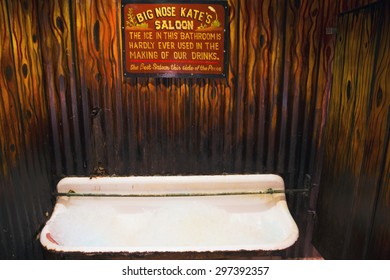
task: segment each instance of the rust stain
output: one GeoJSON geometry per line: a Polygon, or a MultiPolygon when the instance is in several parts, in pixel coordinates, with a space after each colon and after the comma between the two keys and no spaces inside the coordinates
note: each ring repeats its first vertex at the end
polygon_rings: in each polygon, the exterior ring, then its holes
{"type": "Polygon", "coordinates": [[[57,245],[61,245],[50,235],[52,234],[48,233],[47,232],[46,237],[50,242],[51,242],[57,245]]]}

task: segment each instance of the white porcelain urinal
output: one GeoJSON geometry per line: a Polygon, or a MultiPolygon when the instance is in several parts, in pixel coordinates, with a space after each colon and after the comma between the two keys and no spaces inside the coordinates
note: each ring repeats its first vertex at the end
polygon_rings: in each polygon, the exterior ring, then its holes
{"type": "Polygon", "coordinates": [[[212,176],[168,176],[134,177],[64,178],[57,185],[58,194],[69,194],[69,196],[59,196],[52,215],[41,232],[40,240],[45,249],[54,252],[79,252],[83,253],[106,252],[197,252],[259,250],[282,250],[294,244],[298,237],[298,228],[287,207],[284,193],[262,194],[252,194],[270,189],[277,190],[284,190],[284,183],[282,178],[276,175],[216,175],[212,176]]]}

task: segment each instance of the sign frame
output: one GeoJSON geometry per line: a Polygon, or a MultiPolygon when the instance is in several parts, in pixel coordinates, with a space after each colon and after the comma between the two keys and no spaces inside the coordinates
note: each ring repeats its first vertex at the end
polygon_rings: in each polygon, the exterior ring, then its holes
{"type": "MultiPolygon", "coordinates": [[[[229,57],[229,41],[230,34],[229,23],[229,8],[227,0],[200,0],[196,1],[192,0],[154,0],[121,0],[121,20],[122,38],[121,38],[123,70],[123,77],[126,78],[147,77],[156,78],[226,78],[228,73],[229,57]],[[126,44],[128,43],[125,39],[125,31],[126,33],[125,24],[125,6],[129,4],[135,5],[140,4],[160,5],[162,4],[171,5],[183,5],[183,6],[196,4],[215,5],[219,5],[223,7],[224,13],[224,20],[221,24],[223,29],[222,36],[224,46],[223,53],[222,71],[219,73],[195,73],[188,71],[177,71],[171,70],[167,72],[156,72],[152,71],[145,73],[128,71],[126,63],[127,63],[126,44]]],[[[198,65],[203,65],[200,61],[198,65]]]]}

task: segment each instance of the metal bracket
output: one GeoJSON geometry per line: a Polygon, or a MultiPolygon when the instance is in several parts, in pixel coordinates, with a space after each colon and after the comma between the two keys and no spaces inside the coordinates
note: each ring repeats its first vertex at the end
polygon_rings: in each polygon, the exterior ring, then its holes
{"type": "Polygon", "coordinates": [[[303,193],[306,197],[310,196],[310,193],[312,189],[311,177],[309,174],[305,174],[305,176],[303,184],[303,188],[299,188],[285,189],[285,193],[303,193]]]}

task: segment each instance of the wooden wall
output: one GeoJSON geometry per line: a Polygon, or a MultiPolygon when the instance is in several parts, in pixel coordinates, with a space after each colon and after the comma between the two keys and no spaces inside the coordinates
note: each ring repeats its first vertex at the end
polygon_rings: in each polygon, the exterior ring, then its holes
{"type": "Polygon", "coordinates": [[[319,64],[313,61],[319,57],[321,29],[316,27],[322,20],[319,4],[308,5],[283,1],[230,1],[230,20],[231,24],[229,77],[225,80],[197,79],[123,79],[122,74],[119,25],[119,3],[103,1],[58,1],[54,4],[41,1],[38,9],[49,16],[38,18],[42,38],[42,53],[53,135],[56,174],[90,174],[100,161],[110,174],[160,174],[268,172],[295,173],[298,159],[313,152],[318,144],[311,141],[303,148],[302,137],[310,134],[314,123],[304,122],[306,116],[316,116],[320,122],[323,112],[314,110],[317,100],[320,104],[327,90],[321,89],[319,96],[315,94],[319,64]]]}
{"type": "MultiPolygon", "coordinates": [[[[322,46],[326,20],[330,16],[328,3],[321,1],[229,1],[230,11],[230,56],[228,79],[166,79],[142,78],[124,79],[122,75],[122,62],[120,44],[120,3],[103,1],[72,1],[38,2],[38,10],[49,16],[39,17],[40,32],[42,39],[42,60],[44,67],[46,91],[49,99],[51,129],[54,152],[53,164],[56,180],[66,175],[89,175],[100,164],[111,174],[121,175],[255,173],[278,173],[284,177],[289,187],[300,187],[305,173],[315,174],[319,155],[326,104],[330,89],[331,60],[334,48],[331,41],[322,46]]],[[[297,255],[310,254],[310,243],[305,237],[307,218],[305,201],[291,197],[291,208],[301,223],[302,243],[287,254],[297,255]]]]}
{"type": "MultiPolygon", "coordinates": [[[[89,176],[99,164],[111,175],[258,173],[277,173],[283,176],[288,187],[301,187],[304,174],[312,174],[314,184],[318,185],[321,167],[323,134],[330,92],[335,40],[335,35],[327,34],[326,28],[335,26],[337,14],[352,4],[329,0],[302,1],[296,0],[230,0],[230,61],[228,79],[184,79],[140,78],[124,79],[122,73],[120,22],[120,1],[85,0],[31,1],[0,0],[0,21],[3,27],[0,31],[1,92],[0,109],[1,222],[1,258],[32,258],[40,256],[40,252],[33,252],[32,247],[38,248],[37,241],[33,241],[31,232],[39,231],[45,212],[50,212],[50,192],[61,177],[71,175],[89,176]]],[[[285,253],[289,257],[312,256],[311,233],[316,198],[315,193],[309,202],[301,196],[289,197],[289,206],[299,225],[301,234],[299,242],[285,253]]],[[[371,1],[344,1],[359,6],[371,1]]]]}
{"type": "Polygon", "coordinates": [[[389,180],[389,173],[390,95],[390,34],[389,23],[390,6],[388,2],[386,6],[380,3],[339,16],[336,55],[333,66],[334,71],[332,93],[330,100],[328,122],[326,134],[325,151],[318,208],[318,224],[316,228],[315,243],[324,257],[341,259],[390,258],[390,218],[388,192],[390,187],[389,180]]]}
{"type": "Polygon", "coordinates": [[[40,225],[44,222],[52,207],[51,199],[50,174],[50,155],[48,147],[52,144],[49,137],[50,126],[41,57],[40,38],[38,27],[38,15],[37,6],[28,1],[10,1],[0,0],[0,146],[0,259],[7,258],[38,258],[42,257],[41,249],[36,240],[40,225]]]}

